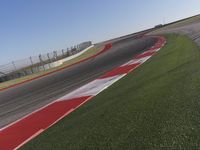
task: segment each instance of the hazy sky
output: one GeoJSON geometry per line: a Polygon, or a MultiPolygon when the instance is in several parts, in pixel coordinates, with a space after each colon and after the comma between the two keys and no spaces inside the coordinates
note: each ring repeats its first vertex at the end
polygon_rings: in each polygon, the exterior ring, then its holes
{"type": "Polygon", "coordinates": [[[91,40],[97,42],[142,30],[164,22],[170,22],[179,19],[198,14],[200,14],[200,0],[0,0],[0,64],[6,63],[12,60],[15,60],[27,57],[31,55],[36,55],[50,51],[65,48],[84,41],[91,40]]]}

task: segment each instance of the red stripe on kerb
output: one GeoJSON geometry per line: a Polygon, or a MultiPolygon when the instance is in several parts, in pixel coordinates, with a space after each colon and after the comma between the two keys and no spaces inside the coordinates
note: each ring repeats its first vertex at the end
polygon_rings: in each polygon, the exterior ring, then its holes
{"type": "Polygon", "coordinates": [[[101,77],[100,78],[100,79],[114,76],[122,74],[127,74],[128,73],[140,65],[140,63],[134,63],[136,64],[127,65],[119,67],[115,69],[110,72],[107,73],[101,77]]]}
{"type": "Polygon", "coordinates": [[[48,106],[41,110],[40,110],[25,118],[16,123],[1,131],[0,132],[0,149],[4,149],[5,150],[9,149],[13,149],[22,143],[37,132],[42,129],[46,129],[56,122],[58,119],[64,117],[66,113],[72,109],[74,109],[88,99],[91,96],[85,96],[87,97],[83,97],[70,100],[66,101],[57,101],[48,106]]]}

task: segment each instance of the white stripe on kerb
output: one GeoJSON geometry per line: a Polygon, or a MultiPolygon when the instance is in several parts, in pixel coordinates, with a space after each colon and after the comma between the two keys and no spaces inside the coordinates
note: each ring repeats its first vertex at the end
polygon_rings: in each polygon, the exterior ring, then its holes
{"type": "Polygon", "coordinates": [[[123,65],[121,66],[131,65],[139,63],[143,63],[148,60],[151,56],[147,56],[139,59],[134,59],[123,65]]]}
{"type": "Polygon", "coordinates": [[[161,48],[159,48],[154,51],[158,52],[161,48]]]}
{"type": "Polygon", "coordinates": [[[101,79],[97,79],[87,84],[72,92],[62,97],[63,98],[58,99],[58,101],[67,100],[68,100],[81,97],[88,96],[95,96],[102,91],[111,85],[115,82],[122,78],[122,77],[126,75],[127,74],[121,74],[123,75],[119,75],[111,77],[101,79]]]}

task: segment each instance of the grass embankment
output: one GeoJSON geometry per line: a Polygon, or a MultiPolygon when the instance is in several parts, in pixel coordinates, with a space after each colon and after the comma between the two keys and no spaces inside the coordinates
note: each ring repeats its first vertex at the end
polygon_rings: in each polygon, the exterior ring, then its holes
{"type": "Polygon", "coordinates": [[[34,78],[38,77],[45,74],[59,69],[63,67],[66,67],[72,64],[87,58],[92,56],[96,54],[102,50],[103,48],[103,46],[96,46],[92,48],[87,51],[81,55],[64,63],[64,64],[58,67],[57,67],[44,71],[30,75],[19,78],[12,80],[6,82],[0,83],[0,90],[4,88],[6,88],[16,84],[18,84],[25,81],[30,80],[34,78]]]}
{"type": "Polygon", "coordinates": [[[138,150],[147,149],[194,149],[200,147],[200,93],[200,52],[196,44],[186,37],[175,35],[166,35],[168,44],[159,52],[143,65],[112,86],[58,123],[22,148],[23,149],[44,150],[55,149],[59,150],[68,149],[82,149],[86,150],[103,149],[117,149],[121,150],[134,149],[138,150]]]}

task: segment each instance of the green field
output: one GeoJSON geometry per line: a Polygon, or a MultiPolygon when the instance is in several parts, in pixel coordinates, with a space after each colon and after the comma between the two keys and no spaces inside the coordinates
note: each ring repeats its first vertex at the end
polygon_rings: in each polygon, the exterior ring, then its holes
{"type": "Polygon", "coordinates": [[[12,80],[7,81],[2,83],[0,83],[0,89],[6,88],[16,84],[18,84],[25,81],[30,80],[32,79],[40,76],[51,72],[57,70],[61,68],[66,67],[72,64],[87,58],[92,56],[96,54],[102,50],[103,48],[104,47],[99,45],[97,46],[96,46],[83,53],[83,54],[75,58],[65,62],[64,64],[58,67],[53,68],[45,71],[41,71],[41,72],[26,76],[12,80]]]}
{"type": "Polygon", "coordinates": [[[146,63],[106,90],[77,110],[52,127],[35,139],[25,145],[22,149],[43,150],[66,150],[70,149],[93,150],[104,150],[115,149],[123,150],[134,149],[139,150],[150,149],[154,150],[165,149],[198,149],[200,146],[200,63],[200,49],[191,40],[184,36],[176,35],[166,35],[167,41],[167,45],[146,63]]]}

